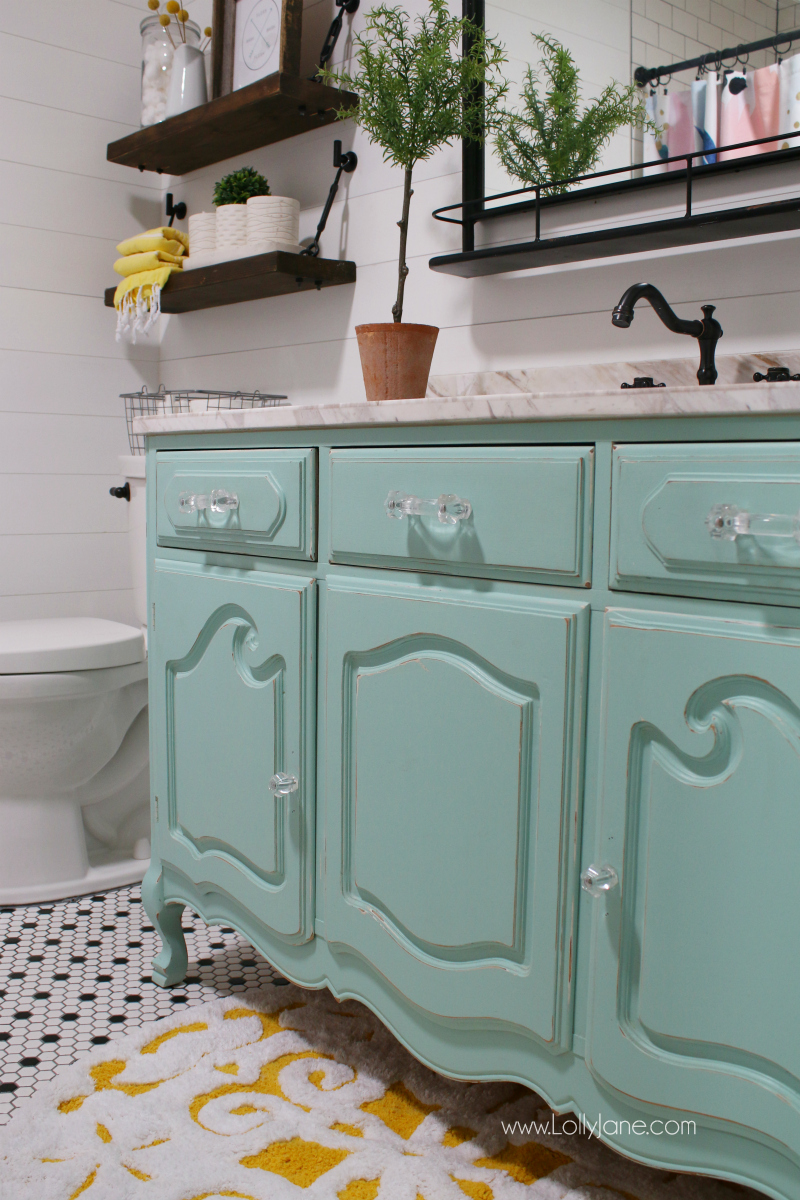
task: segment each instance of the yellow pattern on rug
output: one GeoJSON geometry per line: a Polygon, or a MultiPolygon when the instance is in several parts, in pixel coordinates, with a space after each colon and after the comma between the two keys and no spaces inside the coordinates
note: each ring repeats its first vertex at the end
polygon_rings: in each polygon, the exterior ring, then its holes
{"type": "Polygon", "coordinates": [[[328,993],[267,986],[257,993],[217,1000],[147,1026],[84,1057],[41,1087],[0,1134],[0,1180],[13,1200],[220,1200],[223,1196],[249,1200],[406,1200],[710,1200],[741,1200],[741,1193],[720,1182],[648,1169],[618,1156],[595,1139],[566,1132],[540,1097],[514,1083],[464,1083],[440,1077],[413,1059],[371,1012],[355,1002],[337,1003],[328,993]]]}

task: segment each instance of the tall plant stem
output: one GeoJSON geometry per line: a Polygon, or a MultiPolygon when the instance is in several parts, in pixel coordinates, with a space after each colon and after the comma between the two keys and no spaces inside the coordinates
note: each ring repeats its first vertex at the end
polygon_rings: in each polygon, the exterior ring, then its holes
{"type": "Polygon", "coordinates": [[[392,310],[394,322],[399,323],[402,319],[405,281],[409,271],[406,261],[406,252],[410,203],[413,192],[411,187],[412,179],[412,168],[405,168],[402,220],[397,223],[400,229],[400,242],[398,272],[398,285],[397,298],[392,310]]]}

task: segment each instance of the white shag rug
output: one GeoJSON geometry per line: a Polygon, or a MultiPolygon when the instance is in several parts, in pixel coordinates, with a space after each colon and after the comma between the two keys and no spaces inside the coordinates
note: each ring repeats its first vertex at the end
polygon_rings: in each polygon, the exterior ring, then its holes
{"type": "MultiPolygon", "coordinates": [[[[509,1083],[462,1083],[442,1078],[416,1062],[368,1010],[356,1002],[337,1003],[329,993],[271,986],[185,1010],[93,1051],[39,1088],[0,1134],[0,1196],[5,1200],[220,1200],[221,1196],[255,1200],[502,1200],[741,1200],[742,1191],[715,1181],[644,1168],[613,1153],[595,1139],[577,1135],[504,1133],[513,1122],[553,1121],[550,1111],[536,1094],[509,1083]]],[[[554,1118],[557,1129],[570,1117],[554,1118]]]]}

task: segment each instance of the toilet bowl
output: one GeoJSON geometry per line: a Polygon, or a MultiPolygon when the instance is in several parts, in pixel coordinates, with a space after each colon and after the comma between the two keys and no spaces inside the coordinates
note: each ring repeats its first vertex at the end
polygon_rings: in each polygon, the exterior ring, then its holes
{"type": "Polygon", "coordinates": [[[0,905],[34,903],[130,884],[142,879],[150,856],[149,779],[147,704],[144,458],[124,456],[119,463],[129,485],[129,546],[136,627],[93,617],[0,622],[0,905]]]}
{"type": "Polygon", "coordinates": [[[141,630],[92,617],[0,622],[0,905],[55,899],[133,882],[142,877],[149,855],[147,705],[147,667],[141,630]],[[138,813],[138,825],[129,818],[138,813]]]}

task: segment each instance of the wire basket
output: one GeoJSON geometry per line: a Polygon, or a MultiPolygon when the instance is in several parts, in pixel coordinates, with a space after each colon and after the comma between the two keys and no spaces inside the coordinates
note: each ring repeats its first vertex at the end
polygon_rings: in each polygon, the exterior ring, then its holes
{"type": "Polygon", "coordinates": [[[156,392],[149,392],[146,385],[139,392],[119,394],[125,403],[126,421],[131,455],[142,455],[145,451],[145,435],[133,432],[133,422],[136,418],[159,415],[171,415],[235,409],[248,409],[274,407],[289,403],[286,395],[268,394],[259,392],[249,393],[199,389],[175,390],[167,391],[162,384],[156,392]]]}

